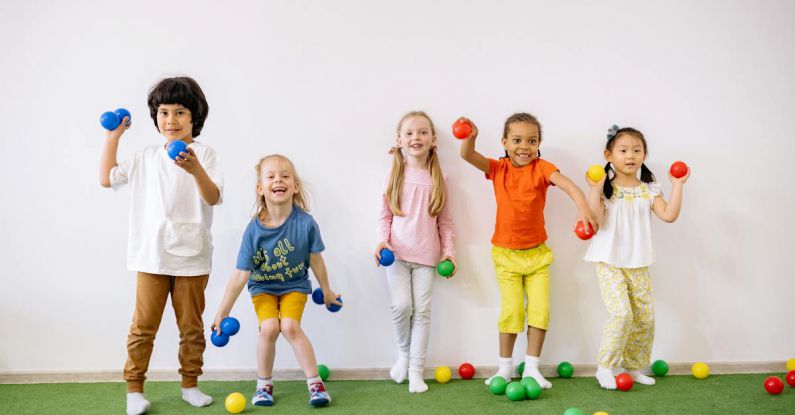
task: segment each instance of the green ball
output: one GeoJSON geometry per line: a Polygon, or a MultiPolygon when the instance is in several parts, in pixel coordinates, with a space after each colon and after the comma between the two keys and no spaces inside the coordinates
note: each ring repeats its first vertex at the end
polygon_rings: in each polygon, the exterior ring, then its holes
{"type": "Polygon", "coordinates": [[[526,399],[525,389],[520,382],[511,382],[507,385],[505,393],[508,399],[512,401],[518,401],[526,399]]]}
{"type": "Polygon", "coordinates": [[[584,415],[582,411],[580,409],[576,408],[569,408],[565,410],[563,415],[584,415]]]}
{"type": "Polygon", "coordinates": [[[662,360],[656,360],[652,365],[652,370],[655,375],[660,377],[664,376],[668,373],[669,367],[669,366],[666,361],[662,360]]]}
{"type": "Polygon", "coordinates": [[[531,400],[535,400],[541,395],[542,389],[538,382],[534,378],[530,377],[525,377],[527,378],[522,379],[521,384],[524,385],[526,396],[531,400]]]}
{"type": "Polygon", "coordinates": [[[454,272],[455,268],[451,260],[444,260],[437,265],[437,271],[440,275],[444,277],[448,277],[454,272]]]}
{"type": "Polygon", "coordinates": [[[560,377],[563,378],[571,378],[574,372],[574,368],[569,362],[565,362],[565,361],[560,363],[557,367],[557,371],[560,377]]]}
{"type": "Polygon", "coordinates": [[[525,368],[525,362],[523,361],[521,362],[520,362],[517,368],[518,376],[521,377],[523,376],[524,366],[525,368]]]}
{"type": "Polygon", "coordinates": [[[495,395],[500,395],[505,394],[508,382],[503,378],[501,376],[497,376],[490,381],[489,388],[490,392],[495,395]]]}
{"type": "Polygon", "coordinates": [[[319,375],[324,382],[328,379],[330,372],[329,368],[326,365],[322,364],[318,364],[318,367],[317,365],[319,375]]]}

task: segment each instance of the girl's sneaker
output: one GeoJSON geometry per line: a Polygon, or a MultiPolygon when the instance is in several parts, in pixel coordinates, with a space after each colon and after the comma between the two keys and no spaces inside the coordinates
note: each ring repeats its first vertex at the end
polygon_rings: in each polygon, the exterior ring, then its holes
{"type": "Polygon", "coordinates": [[[256,406],[272,406],[274,402],[272,397],[273,393],[273,384],[268,384],[270,385],[265,385],[262,389],[258,389],[252,399],[252,404],[256,406]]]}
{"type": "Polygon", "coordinates": [[[330,395],[326,391],[323,382],[314,382],[309,385],[310,400],[309,401],[310,405],[317,407],[320,406],[324,406],[330,403],[331,401],[330,395]]]}

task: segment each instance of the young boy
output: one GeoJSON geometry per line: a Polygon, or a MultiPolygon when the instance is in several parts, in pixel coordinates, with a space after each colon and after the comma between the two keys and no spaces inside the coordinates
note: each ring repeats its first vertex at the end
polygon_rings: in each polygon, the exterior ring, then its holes
{"type": "Polygon", "coordinates": [[[127,269],[137,272],[136,303],[127,343],[128,355],[123,377],[127,383],[127,415],[146,413],[150,405],[143,395],[143,387],[156,333],[159,327],[167,299],[170,293],[180,335],[179,358],[183,400],[198,408],[212,404],[212,397],[204,394],[197,388],[197,379],[202,372],[205,343],[202,315],[205,305],[204,290],[207,284],[211,265],[212,245],[211,230],[213,207],[222,201],[223,178],[215,151],[206,144],[193,140],[200,135],[209,108],[203,92],[196,81],[188,77],[166,78],[154,86],[147,97],[150,114],[158,131],[166,140],[165,144],[146,147],[127,161],[116,163],[117,150],[122,134],[129,128],[127,116],[115,130],[107,132],[100,165],[100,185],[116,190],[128,183],[132,192],[127,257],[127,269]],[[183,140],[189,147],[172,161],[165,146],[176,140],[183,140]]]}

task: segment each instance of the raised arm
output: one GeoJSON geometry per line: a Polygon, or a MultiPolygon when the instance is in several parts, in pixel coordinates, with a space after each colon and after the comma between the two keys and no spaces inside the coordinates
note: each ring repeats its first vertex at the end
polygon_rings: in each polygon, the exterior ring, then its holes
{"type": "Polygon", "coordinates": [[[600,227],[604,224],[603,188],[605,180],[607,179],[607,175],[604,175],[601,181],[595,182],[590,179],[586,172],[585,177],[590,189],[587,198],[588,205],[592,212],[593,212],[600,227]]]}
{"type": "Polygon", "coordinates": [[[665,222],[670,223],[675,221],[680,214],[683,194],[683,186],[691,174],[689,167],[686,175],[678,179],[668,174],[672,184],[671,195],[670,201],[666,203],[662,196],[655,197],[652,205],[652,209],[656,216],[665,222]]]}
{"type": "Polygon", "coordinates": [[[470,124],[472,130],[468,138],[462,140],[460,150],[460,154],[463,159],[472,165],[487,174],[489,170],[489,162],[487,158],[475,150],[475,144],[478,133],[478,130],[476,126],[472,121],[462,117],[460,120],[464,120],[470,124]]]}
{"type": "Polygon", "coordinates": [[[117,166],[117,152],[120,140],[123,134],[130,126],[126,124],[129,117],[125,117],[116,129],[111,131],[106,131],[106,138],[103,147],[100,163],[99,181],[101,186],[107,188],[111,187],[110,177],[110,173],[113,167],[117,166]]]}

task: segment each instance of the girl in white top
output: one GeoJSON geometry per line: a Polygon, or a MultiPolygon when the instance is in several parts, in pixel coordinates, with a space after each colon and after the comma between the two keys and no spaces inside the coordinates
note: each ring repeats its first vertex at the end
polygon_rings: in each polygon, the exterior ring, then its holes
{"type": "Polygon", "coordinates": [[[605,166],[606,175],[597,183],[585,177],[590,185],[589,204],[599,221],[599,232],[595,234],[584,259],[596,263],[601,296],[610,315],[604,327],[596,378],[604,389],[616,389],[614,369],[622,368],[629,372],[635,382],[646,385],[653,385],[655,380],[640,373],[638,369],[649,364],[654,334],[654,321],[650,279],[648,268],[655,260],[651,234],[651,212],[665,222],[671,223],[678,218],[681,206],[683,187],[691,171],[679,179],[669,175],[672,186],[670,203],[665,201],[652,173],[644,164],[647,154],[647,143],[642,133],[634,128],[620,128],[614,125],[609,131],[604,156],[608,162],[605,166]]]}

